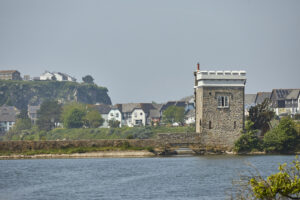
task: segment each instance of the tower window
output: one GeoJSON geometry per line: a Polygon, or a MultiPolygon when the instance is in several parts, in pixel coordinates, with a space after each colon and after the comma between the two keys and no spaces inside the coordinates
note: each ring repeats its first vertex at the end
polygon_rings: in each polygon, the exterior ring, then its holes
{"type": "Polygon", "coordinates": [[[212,129],[212,124],[210,120],[209,123],[209,129],[212,129]]]}
{"type": "Polygon", "coordinates": [[[200,120],[200,127],[201,125],[201,118],[200,120]]]}
{"type": "Polygon", "coordinates": [[[227,96],[218,96],[218,108],[228,108],[229,106],[229,97],[227,96]]]}
{"type": "Polygon", "coordinates": [[[236,129],[236,121],[234,121],[234,129],[236,129]]]}

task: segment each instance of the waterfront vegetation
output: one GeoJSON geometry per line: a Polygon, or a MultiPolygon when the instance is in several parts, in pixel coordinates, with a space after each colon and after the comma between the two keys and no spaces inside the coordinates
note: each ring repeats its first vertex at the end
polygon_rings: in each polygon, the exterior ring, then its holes
{"type": "Polygon", "coordinates": [[[111,128],[69,128],[71,129],[63,128],[56,128],[49,131],[40,130],[35,126],[28,130],[24,130],[20,131],[14,129],[4,135],[0,136],[0,140],[4,141],[15,140],[31,140],[35,141],[52,140],[82,140],[105,139],[150,139],[155,137],[159,133],[180,133],[195,132],[194,127],[169,127],[165,126],[149,127],[133,127],[111,128]]]}
{"type": "Polygon", "coordinates": [[[235,142],[235,146],[234,151],[241,153],[246,153],[251,152],[264,151],[268,153],[292,153],[300,151],[300,122],[289,117],[283,117],[279,120],[274,119],[274,113],[269,109],[268,102],[264,101],[263,103],[253,107],[249,111],[249,115],[248,119],[245,124],[245,130],[242,134],[240,138],[235,142]]]}
{"type": "Polygon", "coordinates": [[[257,169],[252,166],[252,170],[240,176],[240,180],[236,182],[235,192],[232,195],[232,199],[258,199],[267,200],[272,199],[276,200],[283,199],[300,199],[300,161],[298,156],[288,165],[287,163],[280,164],[278,168],[279,172],[271,175],[265,178],[259,173],[257,169]]]}

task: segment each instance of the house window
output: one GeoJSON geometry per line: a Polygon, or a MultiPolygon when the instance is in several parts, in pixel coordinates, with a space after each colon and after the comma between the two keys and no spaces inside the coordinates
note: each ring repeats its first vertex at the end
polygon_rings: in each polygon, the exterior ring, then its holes
{"type": "Polygon", "coordinates": [[[229,106],[229,97],[227,96],[218,96],[218,108],[228,108],[229,106]]]}
{"type": "Polygon", "coordinates": [[[116,113],[116,117],[118,118],[119,117],[119,113],[116,113]]]}
{"type": "Polygon", "coordinates": [[[209,129],[212,129],[212,124],[210,120],[209,123],[209,129]]]}
{"type": "Polygon", "coordinates": [[[140,115],[142,116],[143,114],[141,111],[140,115]]]}
{"type": "Polygon", "coordinates": [[[135,113],[134,115],[135,119],[137,117],[137,113],[135,113]]]}
{"type": "Polygon", "coordinates": [[[113,116],[113,113],[111,113],[110,116],[113,116]]]}

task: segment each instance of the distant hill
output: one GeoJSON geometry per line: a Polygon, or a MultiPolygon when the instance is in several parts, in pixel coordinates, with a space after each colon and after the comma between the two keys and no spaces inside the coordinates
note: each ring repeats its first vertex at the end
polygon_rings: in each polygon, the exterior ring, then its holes
{"type": "Polygon", "coordinates": [[[28,105],[37,105],[47,99],[57,100],[61,102],[75,101],[89,104],[102,103],[111,105],[111,100],[107,93],[108,92],[107,88],[98,86],[94,84],[79,83],[75,82],[63,81],[22,81],[0,80],[0,105],[6,104],[7,105],[15,106],[19,109],[26,109],[28,105]]]}

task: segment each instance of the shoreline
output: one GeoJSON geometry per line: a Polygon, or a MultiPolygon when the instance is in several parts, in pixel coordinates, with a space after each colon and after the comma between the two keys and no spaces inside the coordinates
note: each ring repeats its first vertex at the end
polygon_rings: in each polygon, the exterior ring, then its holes
{"type": "Polygon", "coordinates": [[[91,152],[81,153],[61,154],[42,154],[26,155],[18,154],[6,155],[0,156],[0,160],[13,159],[41,159],[70,158],[128,158],[133,157],[131,158],[140,157],[152,157],[157,156],[153,153],[148,151],[141,150],[139,151],[105,151],[91,152]]]}
{"type": "Polygon", "coordinates": [[[217,153],[195,154],[176,154],[172,153],[168,154],[159,154],[145,150],[128,150],[124,151],[106,151],[88,152],[82,153],[60,154],[36,154],[30,155],[18,154],[4,155],[0,156],[0,160],[21,159],[48,159],[71,158],[124,158],[135,158],[158,157],[163,157],[186,155],[194,156],[217,155],[229,155],[244,156],[267,155],[300,155],[300,152],[296,152],[292,154],[278,154],[262,152],[237,153],[231,152],[221,153],[217,153]]]}

